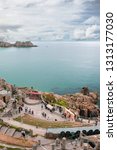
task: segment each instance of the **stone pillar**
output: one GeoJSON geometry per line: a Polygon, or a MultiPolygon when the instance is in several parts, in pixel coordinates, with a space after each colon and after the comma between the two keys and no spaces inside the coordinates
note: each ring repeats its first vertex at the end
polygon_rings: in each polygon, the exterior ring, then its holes
{"type": "Polygon", "coordinates": [[[41,140],[38,140],[38,145],[41,145],[41,140]]]}
{"type": "Polygon", "coordinates": [[[67,138],[63,137],[61,145],[61,150],[66,150],[66,139],[67,138]]]}
{"type": "Polygon", "coordinates": [[[75,143],[73,149],[76,150],[78,146],[78,139],[75,139],[75,143]]]}
{"type": "Polygon", "coordinates": [[[75,144],[77,147],[78,143],[78,139],[75,139],[75,144]]]}
{"type": "Polygon", "coordinates": [[[60,140],[57,138],[55,141],[55,145],[58,146],[60,145],[60,140]]]}
{"type": "Polygon", "coordinates": [[[55,150],[55,144],[50,145],[52,146],[52,150],[55,150]]]}
{"type": "Polygon", "coordinates": [[[37,150],[37,144],[35,145],[33,145],[32,150],[37,150]]]}
{"type": "Polygon", "coordinates": [[[95,147],[94,150],[100,150],[100,144],[101,143],[97,142],[95,147]]]}
{"type": "Polygon", "coordinates": [[[83,147],[83,141],[84,140],[80,139],[80,147],[83,147]]]}
{"type": "Polygon", "coordinates": [[[84,146],[83,150],[88,150],[87,146],[84,146]]]}

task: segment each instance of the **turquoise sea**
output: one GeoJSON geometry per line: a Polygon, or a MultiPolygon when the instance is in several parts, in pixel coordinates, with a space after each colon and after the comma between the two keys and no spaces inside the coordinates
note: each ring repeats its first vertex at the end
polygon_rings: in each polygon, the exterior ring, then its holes
{"type": "Polygon", "coordinates": [[[9,82],[18,86],[27,86],[31,87],[32,86],[37,89],[41,91],[46,91],[53,92],[61,94],[69,93],[73,93],[78,91],[84,86],[88,86],[90,90],[97,91],[99,92],[100,84],[100,51],[99,42],[39,42],[38,47],[30,48],[0,48],[0,77],[4,78],[5,79],[9,82]]]}

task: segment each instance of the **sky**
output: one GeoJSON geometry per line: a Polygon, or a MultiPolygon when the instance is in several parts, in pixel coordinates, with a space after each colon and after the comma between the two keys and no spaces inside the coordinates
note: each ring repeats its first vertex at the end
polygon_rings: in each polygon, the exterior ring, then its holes
{"type": "Polygon", "coordinates": [[[93,41],[91,40],[95,41],[99,40],[100,26],[99,18],[100,14],[100,4],[99,0],[0,0],[0,40],[14,41],[19,40],[45,41],[80,41],[84,40],[82,41],[93,41]]]}

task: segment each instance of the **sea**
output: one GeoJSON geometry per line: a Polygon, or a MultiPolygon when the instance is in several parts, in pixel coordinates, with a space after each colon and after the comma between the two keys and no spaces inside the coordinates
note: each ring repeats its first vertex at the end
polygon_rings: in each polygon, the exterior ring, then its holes
{"type": "Polygon", "coordinates": [[[5,79],[8,82],[17,86],[24,87],[32,87],[35,89],[46,92],[53,92],[59,94],[70,94],[78,92],[83,88],[81,87],[87,86],[90,91],[95,91],[100,92],[100,45],[99,41],[75,42],[65,42],[57,41],[55,42],[35,42],[39,47],[25,48],[0,48],[0,77],[5,79]]]}

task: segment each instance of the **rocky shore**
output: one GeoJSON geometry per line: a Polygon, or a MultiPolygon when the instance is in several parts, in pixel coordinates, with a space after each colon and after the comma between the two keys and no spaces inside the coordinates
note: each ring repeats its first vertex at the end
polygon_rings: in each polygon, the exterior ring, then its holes
{"type": "Polygon", "coordinates": [[[26,41],[20,42],[22,41],[16,41],[15,43],[11,43],[2,41],[0,41],[0,47],[6,48],[13,47],[37,47],[37,45],[35,45],[30,41],[26,41]]]}
{"type": "MultiPolygon", "coordinates": [[[[99,117],[100,113],[100,110],[98,106],[97,107],[97,103],[99,99],[99,95],[95,92],[90,92],[88,88],[89,87],[83,87],[80,93],[69,94],[65,95],[60,95],[53,93],[42,92],[36,91],[40,93],[39,94],[39,95],[42,99],[43,96],[43,100],[48,104],[53,105],[58,105],[64,107],[68,109],[75,114],[78,118],[81,117],[91,118],[94,117],[99,117]]],[[[29,87],[21,88],[17,87],[6,82],[5,80],[1,79],[0,82],[0,89],[2,90],[1,93],[4,89],[4,91],[11,92],[13,96],[15,93],[15,97],[19,100],[18,101],[25,99],[25,95],[28,93],[33,93],[35,94],[37,92],[32,88],[27,88],[29,87]]],[[[2,101],[2,97],[0,95],[0,97],[2,101]]],[[[9,99],[9,96],[8,97],[9,99]]]]}
{"type": "Polygon", "coordinates": [[[89,87],[83,87],[81,90],[81,92],[72,94],[60,95],[52,93],[43,93],[45,100],[46,101],[50,103],[54,103],[56,104],[63,105],[73,112],[74,112],[75,115],[79,117],[91,118],[94,117],[99,117],[100,113],[100,110],[97,104],[99,100],[99,96],[98,93],[94,92],[90,92],[88,88],[89,87]]]}

